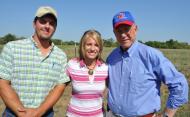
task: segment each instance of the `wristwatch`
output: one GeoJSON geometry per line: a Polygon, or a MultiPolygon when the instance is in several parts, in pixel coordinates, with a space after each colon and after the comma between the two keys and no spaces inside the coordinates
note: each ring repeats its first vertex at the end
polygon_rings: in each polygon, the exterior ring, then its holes
{"type": "Polygon", "coordinates": [[[163,117],[169,117],[167,113],[165,111],[163,114],[163,117]]]}

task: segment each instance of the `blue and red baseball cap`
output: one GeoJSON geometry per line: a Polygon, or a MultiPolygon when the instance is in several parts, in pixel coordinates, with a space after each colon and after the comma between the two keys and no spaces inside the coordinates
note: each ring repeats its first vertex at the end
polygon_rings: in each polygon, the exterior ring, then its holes
{"type": "Polygon", "coordinates": [[[119,25],[123,24],[130,25],[130,26],[134,24],[135,22],[134,18],[133,17],[129,11],[124,11],[117,13],[113,18],[113,28],[117,28],[119,25]]]}

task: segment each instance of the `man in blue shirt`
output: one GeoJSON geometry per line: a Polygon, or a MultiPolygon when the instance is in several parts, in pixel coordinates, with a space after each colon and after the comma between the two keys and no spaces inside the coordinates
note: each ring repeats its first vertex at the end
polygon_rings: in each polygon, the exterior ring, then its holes
{"type": "Polygon", "coordinates": [[[138,116],[143,117],[151,117],[155,116],[164,117],[173,117],[178,107],[179,107],[188,101],[188,84],[183,74],[177,71],[173,64],[158,50],[154,48],[145,45],[136,41],[137,26],[133,17],[130,12],[124,11],[116,14],[113,18],[113,30],[118,42],[120,46],[112,51],[108,57],[107,62],[109,66],[108,105],[110,110],[107,114],[108,117],[134,117],[138,116]],[[166,107],[162,115],[156,115],[155,113],[159,111],[161,107],[160,91],[161,83],[163,83],[167,86],[169,90],[169,94],[167,102],[166,107]]]}

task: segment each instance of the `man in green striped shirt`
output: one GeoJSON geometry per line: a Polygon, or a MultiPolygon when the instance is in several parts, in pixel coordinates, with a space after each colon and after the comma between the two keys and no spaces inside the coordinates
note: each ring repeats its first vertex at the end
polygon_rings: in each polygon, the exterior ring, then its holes
{"type": "Polygon", "coordinates": [[[58,100],[61,96],[69,79],[66,74],[65,68],[67,63],[67,58],[65,53],[51,42],[51,38],[55,31],[57,26],[57,15],[56,11],[52,8],[48,6],[43,6],[38,9],[33,22],[33,26],[35,30],[34,34],[30,38],[16,41],[10,42],[4,46],[3,50],[0,56],[0,93],[3,100],[6,106],[6,108],[3,114],[3,117],[39,117],[43,116],[48,117],[53,117],[53,106],[58,100]]]}

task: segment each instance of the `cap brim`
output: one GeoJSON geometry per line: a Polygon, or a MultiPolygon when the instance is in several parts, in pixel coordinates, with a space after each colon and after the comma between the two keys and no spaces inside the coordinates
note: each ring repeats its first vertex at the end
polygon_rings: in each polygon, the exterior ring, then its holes
{"type": "Polygon", "coordinates": [[[35,16],[40,17],[42,17],[47,15],[51,15],[55,17],[57,20],[57,16],[54,14],[50,12],[46,12],[48,13],[42,13],[35,16]]]}
{"type": "Polygon", "coordinates": [[[135,22],[127,21],[122,21],[124,22],[119,22],[114,25],[114,28],[117,28],[118,26],[123,24],[126,25],[132,26],[134,23],[135,22]]]}

